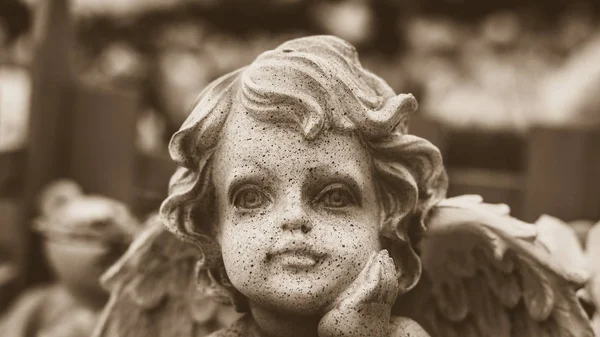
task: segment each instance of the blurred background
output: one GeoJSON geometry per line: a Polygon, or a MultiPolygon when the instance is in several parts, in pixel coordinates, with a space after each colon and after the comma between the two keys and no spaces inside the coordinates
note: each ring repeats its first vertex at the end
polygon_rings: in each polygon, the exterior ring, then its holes
{"type": "MultiPolygon", "coordinates": [[[[156,209],[165,196],[169,177],[175,168],[167,156],[167,141],[185,119],[189,108],[202,88],[217,77],[251,62],[260,53],[294,37],[316,34],[334,34],[356,45],[363,65],[386,80],[398,92],[413,92],[421,106],[412,123],[412,132],[433,142],[442,150],[450,177],[450,194],[480,193],[489,202],[509,203],[514,215],[532,222],[545,212],[567,221],[600,219],[600,2],[593,0],[491,0],[347,0],[333,1],[299,0],[0,0],[0,265],[7,260],[18,270],[0,282],[1,289],[17,289],[50,279],[37,236],[30,231],[40,190],[58,178],[74,179],[86,192],[104,195],[127,204],[140,219],[156,209]]],[[[18,292],[2,290],[0,295],[9,298],[18,292]]]]}

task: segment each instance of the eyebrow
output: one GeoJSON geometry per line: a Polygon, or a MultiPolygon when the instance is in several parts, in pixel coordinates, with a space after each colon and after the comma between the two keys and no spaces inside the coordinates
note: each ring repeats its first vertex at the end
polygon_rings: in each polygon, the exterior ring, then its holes
{"type": "Polygon", "coordinates": [[[362,198],[364,191],[365,180],[358,179],[357,175],[350,172],[344,168],[338,169],[333,169],[329,166],[325,165],[320,165],[309,169],[309,179],[318,185],[334,183],[340,183],[348,186],[353,194],[357,197],[357,201],[362,204],[362,198]]]}
{"type": "Polygon", "coordinates": [[[265,178],[271,178],[278,179],[269,169],[254,161],[249,161],[249,163],[240,168],[240,167],[232,169],[226,181],[228,199],[232,197],[234,192],[240,187],[247,184],[254,184],[264,188],[270,188],[264,182],[265,178]]]}

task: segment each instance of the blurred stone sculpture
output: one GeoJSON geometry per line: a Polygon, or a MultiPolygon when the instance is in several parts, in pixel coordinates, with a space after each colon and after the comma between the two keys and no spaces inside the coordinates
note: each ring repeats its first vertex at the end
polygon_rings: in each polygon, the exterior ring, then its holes
{"type": "Polygon", "coordinates": [[[557,261],[548,247],[536,243],[537,228],[509,216],[508,206],[484,204],[477,195],[446,199],[447,180],[440,152],[429,141],[408,134],[407,121],[418,105],[413,95],[396,94],[385,82],[362,67],[353,46],[333,36],[315,36],[290,41],[260,55],[251,65],[219,78],[204,89],[180,130],[170,139],[170,156],[180,166],[171,179],[169,194],[159,210],[163,225],[149,228],[133,244],[128,258],[104,278],[113,295],[94,336],[147,337],[154,326],[159,336],[202,336],[194,327],[194,299],[199,293],[231,305],[243,314],[234,324],[210,336],[296,336],[343,337],[423,336],[582,337],[593,336],[589,321],[574,293],[586,280],[586,272],[557,261]],[[196,259],[192,280],[175,276],[188,275],[196,259]],[[180,241],[166,239],[167,231],[174,233],[180,241]],[[142,316],[130,312],[142,312],[144,308],[151,308],[142,316]]]}
{"type": "Polygon", "coordinates": [[[95,325],[98,317],[109,295],[100,287],[99,277],[125,250],[135,235],[141,228],[141,224],[134,218],[125,205],[112,199],[99,196],[84,195],[76,183],[61,180],[50,185],[42,194],[40,201],[40,215],[35,224],[35,229],[43,235],[43,249],[56,279],[55,283],[27,291],[12,307],[6,316],[0,336],[89,337],[95,325]]]}

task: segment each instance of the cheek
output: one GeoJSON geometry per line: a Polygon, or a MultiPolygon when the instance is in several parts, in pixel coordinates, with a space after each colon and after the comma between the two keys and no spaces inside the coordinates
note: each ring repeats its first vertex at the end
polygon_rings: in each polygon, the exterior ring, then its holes
{"type": "Polygon", "coordinates": [[[356,265],[360,267],[365,264],[368,259],[373,252],[378,252],[381,248],[377,220],[373,218],[365,217],[357,217],[347,216],[343,220],[331,221],[323,220],[322,225],[316,228],[315,237],[319,238],[323,245],[328,247],[335,255],[338,262],[344,265],[356,265]]]}
{"type": "Polygon", "coordinates": [[[223,260],[227,271],[230,278],[240,277],[247,278],[253,275],[256,276],[256,271],[263,262],[266,253],[267,247],[271,246],[273,235],[267,232],[268,226],[260,226],[261,221],[250,219],[243,220],[229,218],[222,222],[222,230],[219,239],[223,256],[223,260]],[[236,275],[229,275],[232,273],[236,275]]]}
{"type": "Polygon", "coordinates": [[[330,245],[338,250],[346,250],[350,251],[357,250],[366,250],[371,251],[376,250],[380,247],[379,236],[379,220],[375,215],[358,212],[353,213],[322,215],[315,220],[317,224],[314,228],[317,236],[328,240],[330,245]]]}

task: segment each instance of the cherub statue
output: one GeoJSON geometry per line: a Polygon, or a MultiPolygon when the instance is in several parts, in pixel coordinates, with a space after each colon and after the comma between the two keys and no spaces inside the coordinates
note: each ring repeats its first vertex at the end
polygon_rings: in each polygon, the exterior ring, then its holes
{"type": "Polygon", "coordinates": [[[44,190],[40,199],[40,216],[36,219],[35,229],[43,235],[43,247],[45,255],[56,278],[56,282],[29,290],[14,303],[4,320],[0,336],[21,337],[37,336],[50,337],[88,337],[92,332],[109,294],[100,286],[99,277],[118,259],[141,229],[141,224],[130,212],[125,205],[115,200],[99,196],[84,195],[79,186],[72,181],[61,180],[53,183],[44,190]]]}
{"type": "Polygon", "coordinates": [[[169,152],[179,167],[171,179],[169,194],[159,210],[164,226],[140,236],[111,272],[107,286],[114,296],[93,336],[202,336],[193,329],[193,294],[200,292],[235,307],[243,315],[230,326],[209,335],[213,337],[248,336],[290,337],[476,336],[522,337],[561,336],[592,336],[590,324],[574,293],[585,281],[585,273],[556,262],[549,250],[535,243],[536,227],[509,216],[507,206],[486,204],[474,196],[445,199],[447,179],[439,150],[426,140],[408,134],[407,121],[418,105],[412,94],[396,94],[383,80],[362,68],[353,46],[333,36],[315,36],[292,40],[260,55],[252,64],[217,79],[203,90],[186,121],[170,141],[169,152]],[[198,254],[195,270],[181,265],[192,249],[198,254]],[[138,249],[147,246],[164,247],[157,258],[151,249],[138,249]],[[181,241],[169,241],[166,231],[175,233],[181,241]],[[165,296],[184,290],[188,296],[165,296]]]}

